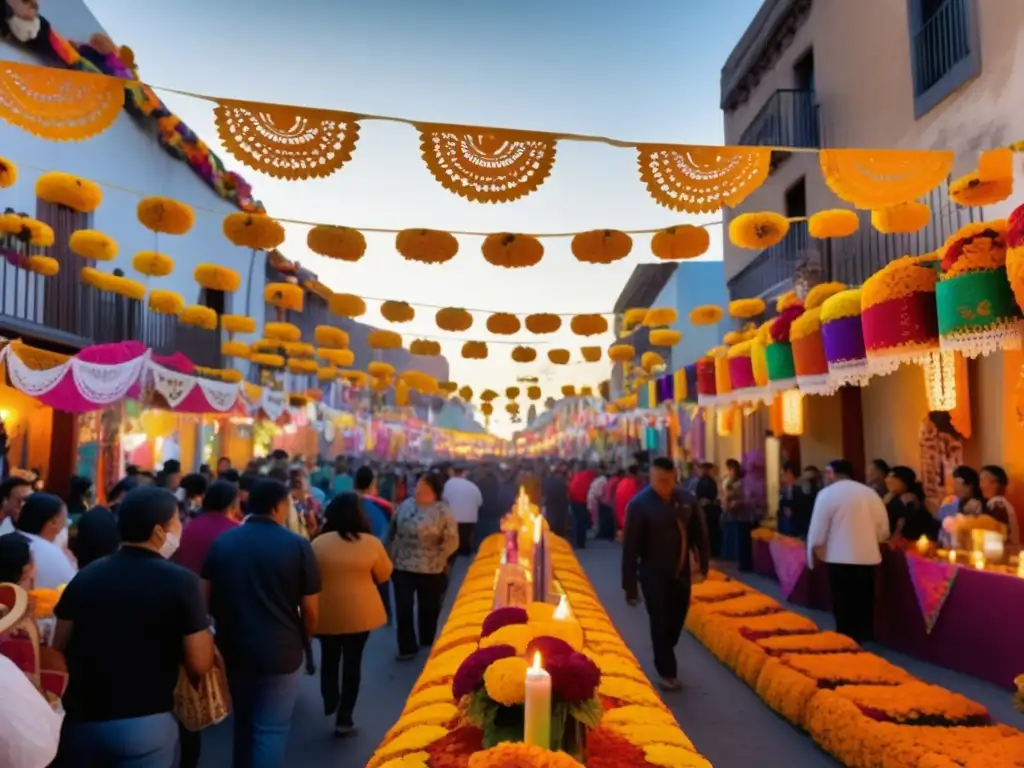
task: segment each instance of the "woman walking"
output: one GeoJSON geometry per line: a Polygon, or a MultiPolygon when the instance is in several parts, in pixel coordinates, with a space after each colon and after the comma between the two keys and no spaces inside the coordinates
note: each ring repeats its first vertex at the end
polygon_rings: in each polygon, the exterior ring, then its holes
{"type": "Polygon", "coordinates": [[[409,660],[415,657],[420,647],[428,647],[433,644],[446,585],[448,560],[459,547],[458,525],[447,506],[442,500],[443,481],[439,475],[428,473],[421,477],[416,486],[414,496],[402,502],[390,524],[388,540],[395,569],[392,578],[395,596],[399,660],[409,660]],[[414,604],[417,608],[418,626],[413,626],[414,604]]]}
{"type": "Polygon", "coordinates": [[[373,535],[359,496],[351,491],[336,495],[325,510],[323,530],[312,543],[321,577],[322,589],[316,635],[321,647],[321,691],[326,715],[336,714],[335,735],[348,736],[356,730],[353,715],[361,680],[361,660],[370,632],[386,624],[387,616],[378,587],[392,577],[392,564],[380,540],[373,535]]]}

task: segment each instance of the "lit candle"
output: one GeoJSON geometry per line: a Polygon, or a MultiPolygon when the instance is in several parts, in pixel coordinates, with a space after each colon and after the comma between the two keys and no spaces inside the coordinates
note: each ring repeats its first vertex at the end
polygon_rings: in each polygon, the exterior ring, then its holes
{"type": "Polygon", "coordinates": [[[972,563],[973,567],[979,570],[985,570],[985,555],[981,552],[972,552],[972,563]]]}
{"type": "Polygon", "coordinates": [[[923,535],[916,541],[916,548],[918,553],[923,556],[927,554],[930,546],[930,542],[927,536],[923,535]]]}
{"type": "Polygon", "coordinates": [[[1024,557],[1021,557],[1018,562],[1017,573],[1018,577],[1024,578],[1024,557]]]}
{"type": "Polygon", "coordinates": [[[562,595],[556,608],[553,614],[553,620],[571,620],[574,618],[569,604],[565,595],[562,595]]]}
{"type": "Polygon", "coordinates": [[[948,554],[948,557],[950,564],[956,564],[957,562],[958,553],[955,549],[951,549],[948,554]]]}
{"type": "Polygon", "coordinates": [[[533,663],[526,673],[524,716],[524,742],[549,750],[551,746],[551,703],[552,691],[551,676],[541,667],[541,657],[539,652],[534,655],[533,663]]]}

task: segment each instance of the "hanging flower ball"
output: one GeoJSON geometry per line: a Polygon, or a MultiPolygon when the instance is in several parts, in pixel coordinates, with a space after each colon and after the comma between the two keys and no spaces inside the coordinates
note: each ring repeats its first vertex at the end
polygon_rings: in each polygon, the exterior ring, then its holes
{"type": "Polygon", "coordinates": [[[511,400],[518,398],[521,393],[520,388],[515,386],[511,386],[506,388],[505,393],[507,398],[511,400]]]}
{"type": "Polygon", "coordinates": [[[368,377],[363,371],[342,371],[341,376],[353,386],[356,387],[366,387],[368,383],[368,377]]]}
{"type": "Polygon", "coordinates": [[[260,367],[270,369],[279,369],[285,367],[285,360],[283,356],[275,354],[261,353],[250,355],[250,362],[260,367]]]}
{"type": "Polygon", "coordinates": [[[480,400],[484,402],[491,402],[499,397],[498,393],[490,389],[485,389],[480,395],[480,400]]]}
{"type": "Polygon", "coordinates": [[[94,287],[99,290],[132,299],[141,301],[145,297],[146,288],[142,283],[101,271],[87,266],[80,271],[79,276],[82,283],[94,287]]]}
{"type": "Polygon", "coordinates": [[[55,241],[55,234],[52,228],[45,223],[36,219],[29,217],[20,217],[21,225],[18,235],[22,242],[26,240],[29,244],[45,248],[53,245],[55,241]]]}
{"type": "Polygon", "coordinates": [[[355,295],[343,293],[335,293],[330,298],[328,303],[331,313],[341,317],[352,318],[360,317],[366,313],[366,305],[363,299],[355,295]]]}
{"type": "Polygon", "coordinates": [[[6,189],[16,185],[18,178],[18,166],[5,158],[0,158],[0,188],[6,189]]]}
{"type": "Polygon", "coordinates": [[[230,242],[237,246],[259,251],[271,251],[280,246],[285,240],[285,232],[280,223],[265,214],[259,213],[247,213],[240,212],[227,215],[223,222],[223,233],[230,242]]]}
{"type": "Polygon", "coordinates": [[[308,359],[287,359],[287,369],[290,373],[302,375],[316,374],[319,368],[315,361],[308,359]]]}
{"type": "Polygon", "coordinates": [[[47,172],[38,177],[35,187],[35,196],[45,202],[66,207],[81,213],[92,213],[102,204],[103,196],[101,188],[93,182],[67,173],[57,172],[47,172]]]}
{"type": "Polygon", "coordinates": [[[767,308],[765,301],[759,298],[750,298],[748,299],[737,299],[730,302],[728,307],[729,315],[734,318],[741,319],[750,319],[763,315],[767,308]]]}
{"type": "Polygon", "coordinates": [[[527,315],[525,319],[525,326],[530,333],[541,335],[550,334],[558,331],[561,327],[562,323],[561,319],[558,315],[546,313],[535,314],[527,315]]]}
{"type": "Polygon", "coordinates": [[[631,361],[635,357],[636,351],[632,345],[626,344],[614,344],[608,350],[608,355],[610,360],[614,363],[622,363],[631,361]]]}
{"type": "Polygon", "coordinates": [[[286,355],[290,358],[312,358],[316,356],[316,350],[314,346],[306,342],[296,341],[284,342],[282,345],[286,355]]]}
{"type": "Polygon", "coordinates": [[[184,203],[169,198],[157,196],[152,196],[141,199],[137,207],[137,219],[145,227],[154,232],[172,235],[185,235],[194,227],[195,215],[192,207],[184,203]]]}
{"type": "Polygon", "coordinates": [[[398,349],[402,347],[402,339],[400,334],[386,330],[373,330],[368,334],[367,339],[368,346],[372,349],[382,350],[389,349],[398,349]]]}
{"type": "Polygon", "coordinates": [[[830,209],[815,213],[808,219],[808,233],[813,238],[820,239],[849,237],[859,230],[860,221],[856,212],[844,209],[830,209]]]}
{"type": "Polygon", "coordinates": [[[647,310],[643,322],[644,326],[651,328],[661,326],[670,325],[674,323],[678,320],[678,313],[673,307],[655,307],[647,310]]]}
{"type": "Polygon", "coordinates": [[[599,335],[608,331],[608,323],[606,318],[599,314],[584,314],[574,316],[570,322],[570,327],[573,333],[580,336],[588,336],[599,335]]]}
{"type": "Polygon", "coordinates": [[[949,196],[957,204],[964,207],[979,207],[995,205],[1009,198],[1013,192],[1012,166],[1010,176],[997,177],[985,180],[981,178],[979,171],[975,170],[951,182],[949,189],[949,196]]]}
{"type": "Polygon", "coordinates": [[[134,270],[148,277],[163,277],[169,275],[173,272],[174,262],[172,258],[164,254],[153,251],[140,251],[133,256],[132,262],[132,266],[134,270]]]}
{"type": "Polygon", "coordinates": [[[524,268],[534,266],[542,260],[544,253],[544,248],[540,240],[533,236],[504,233],[487,235],[482,245],[482,252],[486,261],[495,266],[506,268],[524,268]]]}
{"type": "Polygon", "coordinates": [[[776,301],[776,312],[781,313],[785,310],[802,304],[802,303],[794,290],[790,290],[778,297],[776,301]]]}
{"type": "Polygon", "coordinates": [[[256,324],[253,318],[243,315],[228,314],[221,316],[221,325],[222,329],[231,334],[237,333],[246,334],[255,333],[256,328],[256,324]]]}
{"type": "Polygon", "coordinates": [[[238,341],[230,340],[222,343],[221,348],[221,355],[227,357],[233,357],[243,359],[248,359],[251,353],[250,347],[246,344],[238,341]]]}
{"type": "Polygon", "coordinates": [[[493,405],[490,403],[483,403],[480,407],[481,413],[486,417],[492,416],[493,411],[493,405]]]}
{"type": "Polygon", "coordinates": [[[322,225],[311,228],[307,235],[307,247],[313,252],[325,257],[348,262],[357,262],[364,256],[366,249],[366,241],[364,235],[357,230],[347,227],[322,225]]]}
{"type": "Polygon", "coordinates": [[[418,339],[411,342],[409,350],[412,355],[434,357],[441,355],[441,347],[439,342],[432,340],[422,339],[418,339]]]}
{"type": "Polygon", "coordinates": [[[447,395],[451,395],[455,393],[458,389],[458,383],[451,381],[442,381],[438,383],[438,389],[447,395]]]}
{"type": "Polygon", "coordinates": [[[787,218],[776,213],[770,212],[741,214],[730,221],[728,230],[730,240],[736,247],[752,250],[763,250],[773,246],[782,241],[788,232],[790,224],[787,218]]]}
{"type": "Polygon", "coordinates": [[[380,310],[382,317],[386,320],[393,323],[404,323],[413,320],[415,316],[415,311],[411,305],[403,301],[386,301],[382,303],[380,310]]]}
{"type": "Polygon", "coordinates": [[[531,400],[535,401],[541,399],[542,395],[541,387],[535,385],[527,386],[526,393],[527,397],[531,400]]]}
{"type": "Polygon", "coordinates": [[[317,325],[314,331],[314,340],[318,346],[325,348],[343,349],[348,347],[350,343],[350,338],[347,332],[334,326],[322,325],[317,325]]]}
{"type": "MultiPolygon", "coordinates": [[[[241,283],[241,276],[237,271],[217,264],[205,263],[199,265],[195,268],[193,276],[196,283],[206,289],[233,293],[240,289],[241,283]]],[[[291,292],[298,291],[298,307],[297,311],[301,311],[302,305],[302,289],[295,285],[282,283],[272,283],[266,287],[288,285],[291,292]]],[[[289,306],[284,308],[293,308],[289,306]]]]}
{"type": "Polygon", "coordinates": [[[745,334],[742,332],[733,330],[724,334],[723,339],[723,344],[730,347],[740,343],[745,340],[745,334]]]}
{"type": "Polygon", "coordinates": [[[581,262],[599,264],[609,264],[626,257],[632,249],[632,238],[626,233],[616,230],[593,230],[574,235],[571,244],[571,249],[574,256],[581,262]]]}
{"type": "Polygon", "coordinates": [[[623,330],[630,330],[643,323],[647,315],[647,308],[633,308],[628,309],[624,312],[622,326],[623,330]]]}
{"type": "Polygon", "coordinates": [[[510,415],[515,415],[519,413],[519,404],[514,402],[506,403],[505,409],[510,415]]]}
{"type": "Polygon", "coordinates": [[[217,313],[211,308],[199,305],[193,305],[184,308],[178,315],[179,322],[184,325],[196,327],[206,330],[212,331],[217,329],[218,321],[217,313]]]}
{"type": "Polygon", "coordinates": [[[649,372],[654,369],[665,365],[665,360],[658,354],[652,351],[647,351],[642,354],[640,363],[641,367],[645,369],[649,372]]]}
{"type": "Polygon", "coordinates": [[[105,262],[115,260],[119,250],[117,242],[109,236],[96,230],[84,229],[73,232],[69,239],[68,246],[71,251],[82,258],[105,262]]]}
{"type": "MultiPolygon", "coordinates": [[[[263,334],[265,339],[273,340],[279,342],[298,342],[301,338],[301,330],[297,325],[285,322],[267,322],[264,327],[263,334]]],[[[281,348],[278,344],[276,348],[281,348]]]]}
{"type": "Polygon", "coordinates": [[[485,342],[481,342],[471,341],[464,344],[461,351],[462,357],[466,359],[486,359],[488,356],[488,348],[485,342]]]}
{"type": "Polygon", "coordinates": [[[435,318],[436,326],[442,330],[450,332],[462,332],[467,330],[473,326],[473,318],[471,314],[465,310],[460,308],[444,308],[437,311],[435,318]]]}
{"type": "Polygon", "coordinates": [[[871,212],[871,222],[873,227],[882,234],[908,234],[916,232],[929,225],[931,218],[931,208],[927,204],[916,202],[906,202],[898,205],[871,212]]]}
{"type": "Polygon", "coordinates": [[[582,386],[579,391],[580,397],[592,397],[594,393],[592,386],[582,386]]]}
{"type": "Polygon", "coordinates": [[[668,329],[658,329],[650,331],[649,339],[652,346],[661,347],[670,347],[674,346],[680,342],[683,336],[680,331],[668,329]]]}
{"type": "Polygon", "coordinates": [[[551,363],[558,365],[567,365],[570,359],[570,354],[569,350],[563,349],[552,349],[548,351],[548,358],[551,363]]]}
{"type": "Polygon", "coordinates": [[[27,271],[46,277],[51,277],[57,275],[60,270],[60,264],[58,260],[52,257],[41,255],[33,255],[26,258],[22,265],[27,271]]]}
{"type": "Polygon", "coordinates": [[[689,322],[696,326],[709,326],[718,324],[723,318],[724,314],[721,308],[716,305],[704,305],[693,308],[689,314],[689,322]]]}
{"type": "Polygon", "coordinates": [[[561,388],[561,392],[563,396],[568,398],[577,396],[576,395],[575,385],[563,385],[561,388]]]}
{"type": "Polygon", "coordinates": [[[317,378],[319,382],[328,382],[337,380],[340,376],[340,372],[337,368],[329,367],[320,367],[317,372],[317,378]]]}
{"type": "Polygon", "coordinates": [[[447,262],[454,258],[459,249],[458,240],[448,232],[426,229],[406,229],[396,234],[396,250],[407,260],[430,264],[439,264],[447,262]]]}
{"type": "Polygon", "coordinates": [[[696,258],[707,252],[710,246],[710,235],[706,228],[686,224],[668,228],[655,233],[651,240],[651,250],[654,256],[663,260],[684,260],[696,258]]]}
{"type": "Polygon", "coordinates": [[[267,283],[264,292],[264,299],[266,303],[281,310],[299,312],[303,310],[305,292],[299,285],[283,282],[267,283]]]}
{"type": "Polygon", "coordinates": [[[389,363],[378,361],[371,361],[367,367],[367,372],[372,376],[378,378],[387,378],[393,376],[395,372],[394,367],[389,363]]]}
{"type": "Polygon", "coordinates": [[[847,286],[843,283],[835,281],[818,284],[812,287],[807,293],[804,300],[804,306],[806,310],[814,309],[819,307],[828,299],[837,294],[847,290],[847,286]]]}
{"type": "Polygon", "coordinates": [[[155,313],[169,315],[179,315],[184,307],[184,300],[182,296],[174,291],[153,289],[150,293],[148,303],[149,310],[155,313]]]}
{"type": "Polygon", "coordinates": [[[371,378],[370,383],[370,388],[376,392],[381,392],[385,391],[391,387],[393,382],[390,378],[386,378],[382,379],[378,378],[371,378]]]}
{"type": "Polygon", "coordinates": [[[473,391],[471,387],[467,386],[463,386],[458,390],[458,394],[461,399],[468,402],[473,399],[473,391]]]}
{"type": "Polygon", "coordinates": [[[317,356],[331,365],[341,368],[350,367],[355,363],[355,355],[351,350],[347,349],[321,348],[317,350],[317,356]]]}
{"type": "Polygon", "coordinates": [[[584,361],[589,363],[600,362],[603,356],[603,349],[599,346],[586,346],[579,349],[584,361]]]}
{"type": "Polygon", "coordinates": [[[536,360],[537,356],[537,350],[531,347],[523,346],[516,346],[511,353],[511,358],[514,362],[521,363],[530,363],[536,360]]]}
{"type": "Polygon", "coordinates": [[[508,313],[496,313],[489,316],[486,322],[486,326],[488,331],[496,335],[513,335],[521,330],[522,325],[519,319],[516,315],[508,313]]]}

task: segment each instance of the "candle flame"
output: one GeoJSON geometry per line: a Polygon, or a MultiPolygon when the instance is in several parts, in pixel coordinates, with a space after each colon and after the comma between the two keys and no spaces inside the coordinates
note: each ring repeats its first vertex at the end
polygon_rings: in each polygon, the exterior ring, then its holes
{"type": "Polygon", "coordinates": [[[534,528],[533,537],[535,543],[539,543],[542,535],[542,520],[539,516],[534,518],[534,528]]]}
{"type": "Polygon", "coordinates": [[[558,620],[568,620],[572,618],[572,614],[571,609],[565,595],[560,596],[559,604],[553,614],[553,619],[558,620]]]}
{"type": "Polygon", "coordinates": [[[948,554],[950,564],[955,564],[957,561],[958,554],[956,550],[951,549],[948,554]]]}
{"type": "Polygon", "coordinates": [[[539,651],[534,653],[532,668],[531,666],[532,671],[543,671],[541,655],[539,651]]]}

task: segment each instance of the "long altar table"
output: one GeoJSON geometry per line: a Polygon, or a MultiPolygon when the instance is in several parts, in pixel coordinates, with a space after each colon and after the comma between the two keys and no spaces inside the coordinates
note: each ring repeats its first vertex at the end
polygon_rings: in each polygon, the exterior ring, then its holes
{"type": "MultiPolygon", "coordinates": [[[[1020,639],[1024,631],[1024,578],[921,558],[915,554],[885,548],[876,583],[875,629],[878,640],[894,649],[938,665],[991,682],[1007,689],[1015,689],[1013,678],[1024,672],[1024,644],[1020,639]]],[[[797,569],[794,554],[781,547],[793,547],[798,540],[772,545],[771,539],[790,539],[777,534],[754,538],[754,572],[792,586],[783,596],[790,603],[816,609],[831,609],[826,569],[821,563],[812,570],[806,568],[794,579],[797,569]]]]}

